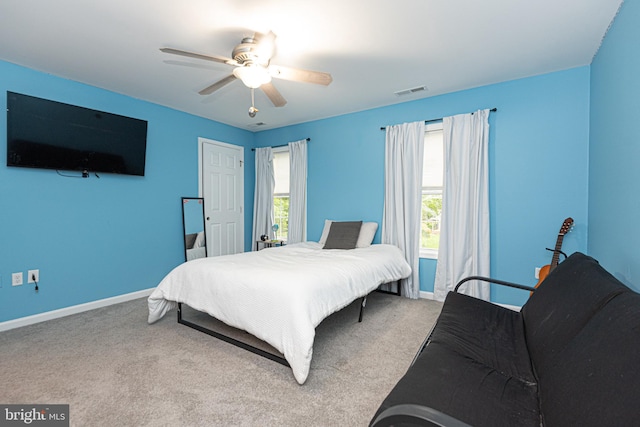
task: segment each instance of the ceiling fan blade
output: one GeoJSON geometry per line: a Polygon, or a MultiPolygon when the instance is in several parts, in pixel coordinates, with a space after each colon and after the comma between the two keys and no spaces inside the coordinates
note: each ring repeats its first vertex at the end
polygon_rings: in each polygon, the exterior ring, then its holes
{"type": "Polygon", "coordinates": [[[161,52],[172,54],[193,58],[222,63],[233,65],[239,65],[236,61],[230,58],[222,57],[221,56],[207,55],[171,48],[160,48],[161,52]]]}
{"type": "Polygon", "coordinates": [[[309,83],[318,84],[327,86],[332,82],[332,78],[331,74],[323,72],[292,68],[275,65],[271,65],[268,69],[272,77],[287,80],[309,83]]]}
{"type": "Polygon", "coordinates": [[[281,94],[275,87],[272,83],[267,83],[260,86],[260,87],[270,100],[275,107],[283,107],[287,102],[281,94]]]}
{"type": "Polygon", "coordinates": [[[232,74],[228,76],[209,86],[205,88],[198,92],[201,95],[208,95],[220,89],[228,84],[232,82],[236,79],[235,75],[232,74]]]}

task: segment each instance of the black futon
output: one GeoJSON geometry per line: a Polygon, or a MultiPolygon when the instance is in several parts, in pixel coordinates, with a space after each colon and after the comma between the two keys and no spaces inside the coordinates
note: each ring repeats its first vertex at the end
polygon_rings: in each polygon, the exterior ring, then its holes
{"type": "Polygon", "coordinates": [[[640,426],[640,295],[629,289],[601,267],[596,260],[581,253],[575,253],[562,262],[542,283],[519,312],[455,292],[448,294],[437,322],[411,366],[383,402],[370,423],[374,427],[419,425],[426,426],[640,426]]]}

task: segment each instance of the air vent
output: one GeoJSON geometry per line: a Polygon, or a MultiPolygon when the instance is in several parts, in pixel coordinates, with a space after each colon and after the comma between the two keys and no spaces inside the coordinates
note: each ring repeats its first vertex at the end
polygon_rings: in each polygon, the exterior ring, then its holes
{"type": "Polygon", "coordinates": [[[396,96],[403,96],[412,94],[428,90],[427,86],[418,86],[420,87],[416,87],[399,91],[395,92],[394,92],[396,96]]]}

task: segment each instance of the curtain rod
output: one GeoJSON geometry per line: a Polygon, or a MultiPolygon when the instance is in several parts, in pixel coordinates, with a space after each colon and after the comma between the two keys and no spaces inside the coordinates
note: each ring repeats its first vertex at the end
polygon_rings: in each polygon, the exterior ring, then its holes
{"type": "MultiPolygon", "coordinates": [[[[444,119],[442,118],[438,118],[440,119],[425,120],[425,124],[433,122],[441,121],[444,119]]],[[[492,112],[496,112],[497,110],[497,108],[493,108],[488,111],[492,112]]],[[[381,127],[380,130],[386,130],[386,127],[381,127]]]]}
{"type": "MultiPolygon", "coordinates": [[[[273,146],[270,148],[276,148],[288,146],[288,144],[283,144],[281,145],[273,146]]],[[[311,138],[306,138],[307,143],[308,142],[311,141],[311,138]]],[[[251,151],[255,151],[255,148],[252,148],[251,151]]]]}

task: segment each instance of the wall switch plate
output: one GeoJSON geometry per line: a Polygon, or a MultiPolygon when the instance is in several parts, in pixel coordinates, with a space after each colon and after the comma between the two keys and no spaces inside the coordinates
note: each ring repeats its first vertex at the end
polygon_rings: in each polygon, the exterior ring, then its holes
{"type": "Polygon", "coordinates": [[[534,275],[535,279],[539,279],[540,267],[536,267],[535,270],[534,275]]]}
{"type": "Polygon", "coordinates": [[[28,283],[35,283],[40,281],[39,278],[39,269],[34,269],[36,270],[28,270],[28,283]]]}
{"type": "Polygon", "coordinates": [[[23,273],[21,272],[17,273],[12,273],[12,286],[18,286],[23,284],[23,273]]]}

